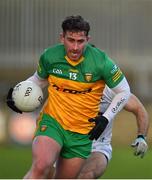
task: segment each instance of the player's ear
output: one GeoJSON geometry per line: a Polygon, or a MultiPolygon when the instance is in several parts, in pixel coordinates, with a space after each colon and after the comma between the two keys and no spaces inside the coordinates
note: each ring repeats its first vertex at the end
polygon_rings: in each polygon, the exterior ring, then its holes
{"type": "Polygon", "coordinates": [[[64,34],[62,33],[60,33],[60,42],[63,43],[64,43],[64,34]]]}
{"type": "Polygon", "coordinates": [[[90,41],[91,40],[91,36],[89,34],[87,37],[87,41],[90,41]]]}

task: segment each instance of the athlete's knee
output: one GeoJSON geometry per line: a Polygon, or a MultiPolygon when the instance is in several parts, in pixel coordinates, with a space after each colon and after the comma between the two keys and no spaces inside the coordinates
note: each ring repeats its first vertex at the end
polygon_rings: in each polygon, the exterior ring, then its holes
{"type": "Polygon", "coordinates": [[[51,166],[49,161],[39,160],[38,160],[34,161],[34,163],[32,165],[32,169],[34,172],[40,176],[44,177],[45,175],[46,177],[49,172],[50,168],[50,166],[51,166]]]}
{"type": "Polygon", "coordinates": [[[92,178],[96,179],[99,178],[104,174],[105,170],[104,170],[100,168],[101,169],[97,169],[95,170],[93,175],[95,176],[92,178]]]}
{"type": "Polygon", "coordinates": [[[81,179],[94,179],[95,175],[95,167],[96,169],[95,163],[90,163],[89,159],[87,162],[86,160],[86,162],[79,174],[78,178],[81,179]]]}
{"type": "Polygon", "coordinates": [[[89,179],[96,179],[102,176],[104,173],[107,167],[107,160],[104,155],[103,157],[101,154],[99,156],[96,152],[96,154],[94,153],[86,162],[79,175],[80,180],[81,179],[85,178],[86,180],[86,178],[89,179]]]}
{"type": "Polygon", "coordinates": [[[83,172],[83,171],[79,174],[78,178],[81,179],[96,179],[102,176],[104,172],[103,173],[102,169],[95,169],[87,172],[83,172]]]}
{"type": "Polygon", "coordinates": [[[102,162],[98,162],[96,165],[96,167],[94,171],[94,178],[98,178],[102,176],[106,170],[107,166],[107,163],[102,162]]]}
{"type": "Polygon", "coordinates": [[[92,169],[92,170],[85,172],[82,171],[82,173],[81,171],[78,177],[80,179],[96,179],[102,176],[104,172],[103,173],[102,169],[92,169]]]}
{"type": "Polygon", "coordinates": [[[95,176],[94,171],[82,172],[84,171],[80,172],[79,177],[78,175],[78,179],[94,179],[95,176]]]}

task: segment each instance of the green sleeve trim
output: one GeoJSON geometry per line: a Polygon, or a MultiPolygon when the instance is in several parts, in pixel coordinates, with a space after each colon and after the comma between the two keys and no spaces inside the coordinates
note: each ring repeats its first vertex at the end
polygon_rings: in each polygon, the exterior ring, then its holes
{"type": "Polygon", "coordinates": [[[46,60],[46,56],[45,51],[40,57],[40,58],[37,71],[38,75],[42,78],[47,78],[48,77],[47,68],[46,60]]]}
{"type": "Polygon", "coordinates": [[[121,82],[124,77],[124,75],[120,69],[114,62],[112,59],[110,59],[105,53],[105,57],[103,58],[105,58],[104,73],[104,78],[106,83],[110,88],[114,88],[116,86],[121,82]]]}

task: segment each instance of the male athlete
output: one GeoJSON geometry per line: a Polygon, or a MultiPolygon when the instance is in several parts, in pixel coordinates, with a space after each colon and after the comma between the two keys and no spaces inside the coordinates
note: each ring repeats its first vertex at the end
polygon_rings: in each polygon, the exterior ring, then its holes
{"type": "MultiPolygon", "coordinates": [[[[111,121],[107,126],[106,128],[102,134],[98,139],[99,140],[93,141],[92,150],[91,156],[87,159],[78,177],[81,179],[96,179],[102,176],[105,171],[110,160],[112,156],[112,148],[111,144],[112,132],[113,121],[111,121]]],[[[131,112],[136,116],[137,126],[138,127],[137,132],[137,137],[134,142],[131,146],[135,148],[135,150],[134,155],[139,156],[143,158],[148,148],[148,146],[146,142],[146,138],[149,126],[149,119],[148,114],[142,103],[140,101],[135,95],[131,94],[131,95],[127,103],[124,107],[125,111],[131,112]]],[[[110,104],[114,96],[114,92],[106,86],[104,90],[102,100],[101,99],[100,112],[104,113],[110,104]]]]}
{"type": "MultiPolygon", "coordinates": [[[[32,146],[33,159],[32,166],[24,178],[30,178],[34,179],[41,178],[45,178],[54,162],[58,159],[56,170],[55,178],[76,178],[78,175],[85,161],[89,156],[91,152],[92,140],[96,139],[97,140],[107,126],[128,101],[130,94],[130,89],[127,81],[124,75],[117,65],[103,52],[101,50],[94,48],[88,44],[90,27],[89,23],[80,16],[68,16],[62,23],[62,27],[63,31],[60,36],[61,43],[46,49],[41,56],[39,62],[39,66],[35,74],[29,79],[40,84],[47,79],[49,84],[48,91],[49,96],[47,102],[40,117],[39,125],[35,134],[32,146]],[[103,94],[103,91],[106,84],[116,93],[110,105],[102,115],[98,116],[100,100],[103,94]]],[[[21,112],[18,108],[17,110],[11,97],[12,89],[8,92],[7,102],[8,106],[17,112],[21,112]]]]}

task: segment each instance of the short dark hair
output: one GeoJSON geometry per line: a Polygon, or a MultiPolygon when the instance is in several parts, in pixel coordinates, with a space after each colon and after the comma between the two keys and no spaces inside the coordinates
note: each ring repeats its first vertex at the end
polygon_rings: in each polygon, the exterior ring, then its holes
{"type": "Polygon", "coordinates": [[[88,35],[90,28],[90,27],[89,23],[85,20],[79,15],[73,16],[74,15],[66,17],[64,21],[62,23],[62,27],[64,34],[67,30],[68,31],[76,32],[83,31],[87,34],[85,35],[88,35]]]}

